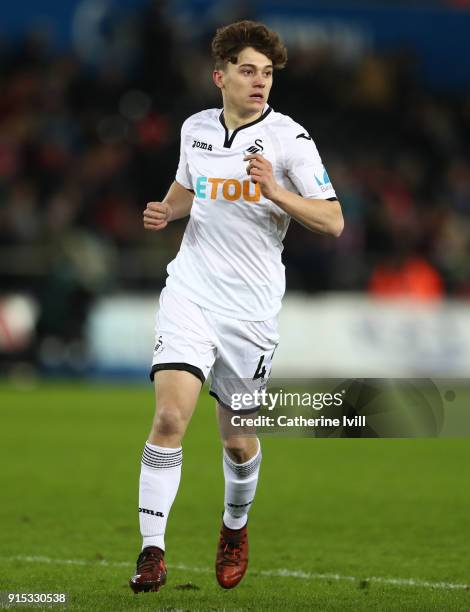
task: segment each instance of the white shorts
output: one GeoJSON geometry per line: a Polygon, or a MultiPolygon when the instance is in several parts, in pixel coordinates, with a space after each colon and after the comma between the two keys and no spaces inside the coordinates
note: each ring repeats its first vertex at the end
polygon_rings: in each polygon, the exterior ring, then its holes
{"type": "Polygon", "coordinates": [[[210,394],[217,399],[223,407],[230,409],[236,404],[236,410],[253,411],[259,407],[259,403],[249,402],[248,394],[256,397],[256,391],[260,392],[265,389],[271,369],[273,356],[279,340],[277,329],[277,317],[264,321],[242,321],[215,313],[204,308],[175,292],[165,288],[160,295],[160,306],[156,319],[156,342],[150,376],[153,381],[155,372],[163,370],[181,370],[191,372],[204,383],[210,372],[211,380],[210,394]],[[246,394],[241,403],[239,394],[246,394]],[[232,400],[237,393],[237,403],[232,400]]]}

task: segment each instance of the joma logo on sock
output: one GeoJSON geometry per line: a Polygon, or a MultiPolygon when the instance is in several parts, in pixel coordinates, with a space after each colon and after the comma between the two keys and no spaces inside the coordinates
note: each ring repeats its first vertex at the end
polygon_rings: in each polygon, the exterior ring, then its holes
{"type": "Polygon", "coordinates": [[[226,504],[230,507],[236,508],[240,508],[248,506],[253,503],[253,500],[250,501],[250,502],[243,504],[236,504],[228,503],[226,504]]]}
{"type": "Polygon", "coordinates": [[[162,512],[150,510],[151,509],[141,508],[139,506],[139,513],[143,513],[152,515],[154,516],[163,518],[164,516],[164,514],[162,512]]]}

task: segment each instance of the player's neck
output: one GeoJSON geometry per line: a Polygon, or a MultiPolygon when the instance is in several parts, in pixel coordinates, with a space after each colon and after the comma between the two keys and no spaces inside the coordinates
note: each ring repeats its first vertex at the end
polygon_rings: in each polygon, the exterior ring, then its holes
{"type": "Polygon", "coordinates": [[[224,105],[224,109],[223,111],[225,124],[228,130],[232,131],[242,126],[257,120],[263,113],[264,109],[255,113],[248,115],[242,115],[234,109],[224,105]]]}

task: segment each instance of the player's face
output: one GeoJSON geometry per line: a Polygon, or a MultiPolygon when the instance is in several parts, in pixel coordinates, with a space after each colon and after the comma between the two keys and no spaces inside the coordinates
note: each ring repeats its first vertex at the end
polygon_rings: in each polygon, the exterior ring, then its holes
{"type": "Polygon", "coordinates": [[[229,62],[224,70],[214,71],[214,80],[217,86],[222,90],[224,107],[228,107],[241,116],[249,116],[260,114],[269,97],[273,79],[273,66],[271,61],[268,57],[249,46],[240,52],[236,65],[229,62]]]}

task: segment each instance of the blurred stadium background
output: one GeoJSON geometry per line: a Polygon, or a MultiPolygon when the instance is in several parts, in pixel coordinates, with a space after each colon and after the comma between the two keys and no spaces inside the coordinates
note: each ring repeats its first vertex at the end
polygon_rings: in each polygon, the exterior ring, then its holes
{"type": "Polygon", "coordinates": [[[470,1],[362,2],[358,0],[335,2],[218,2],[207,0],[80,0],[64,2],[30,0],[3,6],[0,39],[0,367],[3,375],[25,383],[39,376],[63,377],[102,376],[144,379],[152,351],[154,306],[166,275],[166,265],[177,252],[185,222],[176,222],[160,234],[144,233],[141,217],[146,201],[161,199],[174,176],[179,150],[179,127],[186,116],[205,107],[220,106],[219,94],[211,82],[210,39],[216,27],[242,17],[261,20],[280,31],[289,49],[289,68],[276,74],[271,105],[302,123],[315,139],[344,208],[347,228],[339,241],[313,235],[292,222],[286,241],[287,292],[276,373],[282,375],[467,375],[470,358],[470,317],[467,306],[470,293],[470,74],[468,70],[470,18],[470,1]]]}

